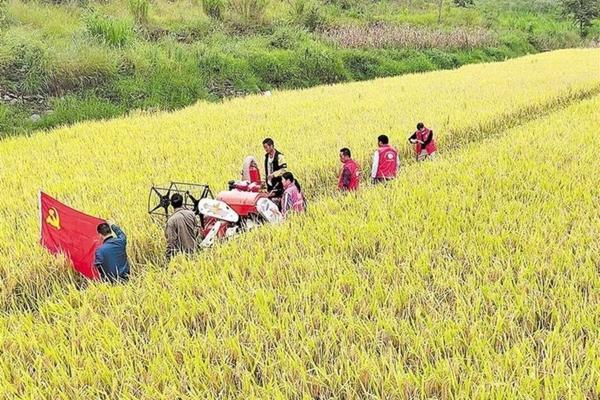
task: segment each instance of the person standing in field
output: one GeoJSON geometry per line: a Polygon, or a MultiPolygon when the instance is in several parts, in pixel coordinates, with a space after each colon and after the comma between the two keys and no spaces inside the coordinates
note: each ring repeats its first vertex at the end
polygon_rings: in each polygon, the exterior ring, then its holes
{"type": "Polygon", "coordinates": [[[416,157],[417,161],[434,160],[436,156],[437,152],[437,148],[436,143],[433,136],[433,131],[429,129],[420,121],[417,125],[417,130],[408,139],[410,143],[415,145],[416,157]]]}
{"type": "Polygon", "coordinates": [[[125,233],[115,224],[105,222],[97,225],[97,232],[103,244],[95,250],[95,259],[94,264],[98,271],[102,280],[109,282],[127,281],[129,276],[130,268],[126,251],[127,239],[125,233]]]}
{"type": "Polygon", "coordinates": [[[177,254],[181,252],[189,254],[194,253],[197,249],[198,231],[198,227],[195,213],[183,207],[183,195],[176,193],[171,196],[170,202],[175,212],[169,218],[166,225],[165,234],[167,241],[167,249],[166,253],[168,261],[177,254]]]}
{"type": "Polygon", "coordinates": [[[287,165],[283,155],[275,147],[273,139],[267,138],[262,141],[265,152],[265,158],[264,162],[266,186],[270,198],[281,198],[284,191],[282,180],[282,176],[286,171],[287,165]]]}
{"type": "Polygon", "coordinates": [[[358,165],[351,157],[351,152],[349,148],[341,148],[339,156],[340,160],[343,164],[338,183],[338,189],[343,192],[351,191],[355,191],[359,189],[360,173],[360,169],[358,165]]]}
{"type": "Polygon", "coordinates": [[[281,203],[281,211],[285,218],[290,212],[304,212],[306,208],[306,202],[299,183],[295,178],[291,172],[285,172],[282,176],[282,182],[284,189],[284,191],[281,203]]]}
{"type": "Polygon", "coordinates": [[[372,183],[382,183],[393,179],[396,177],[398,169],[400,165],[399,153],[394,147],[389,144],[389,139],[387,135],[380,135],[378,138],[378,148],[374,153],[373,158],[371,174],[372,183]]]}

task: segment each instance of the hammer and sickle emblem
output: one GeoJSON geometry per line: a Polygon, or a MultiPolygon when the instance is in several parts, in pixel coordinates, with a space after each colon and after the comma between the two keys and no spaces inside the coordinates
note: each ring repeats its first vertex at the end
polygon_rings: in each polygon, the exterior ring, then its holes
{"type": "Polygon", "coordinates": [[[60,218],[58,213],[56,209],[51,207],[48,211],[48,215],[46,219],[46,223],[58,230],[60,230],[61,226],[60,225],[60,218]]]}

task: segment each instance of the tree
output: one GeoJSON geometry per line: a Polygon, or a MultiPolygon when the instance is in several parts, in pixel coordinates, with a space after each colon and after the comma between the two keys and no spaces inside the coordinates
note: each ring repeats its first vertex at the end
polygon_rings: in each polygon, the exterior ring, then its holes
{"type": "Polygon", "coordinates": [[[600,0],[562,0],[563,14],[571,18],[579,27],[581,36],[584,37],[587,35],[587,29],[591,26],[594,19],[600,17],[600,0]]]}

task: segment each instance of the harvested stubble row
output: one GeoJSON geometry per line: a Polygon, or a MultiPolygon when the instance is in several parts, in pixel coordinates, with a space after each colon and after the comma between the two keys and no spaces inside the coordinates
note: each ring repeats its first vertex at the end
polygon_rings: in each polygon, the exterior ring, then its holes
{"type": "Polygon", "coordinates": [[[222,104],[201,104],[173,114],[139,115],[107,122],[86,123],[24,138],[11,139],[0,142],[0,181],[4,196],[0,197],[0,275],[2,279],[0,305],[3,310],[36,308],[40,300],[70,284],[73,278],[64,264],[44,252],[37,244],[39,225],[35,200],[40,188],[90,213],[117,220],[131,237],[130,254],[136,264],[158,262],[164,245],[160,229],[151,223],[146,214],[146,198],[149,185],[173,180],[210,183],[215,189],[222,188],[227,180],[238,175],[243,155],[261,153],[261,140],[266,136],[274,137],[278,146],[286,155],[291,168],[300,178],[309,196],[332,193],[338,167],[337,152],[341,146],[350,146],[365,168],[377,135],[383,132],[390,134],[392,141],[402,147],[404,161],[412,155],[404,140],[419,119],[436,129],[441,150],[482,139],[509,126],[560,106],[562,101],[588,96],[600,89],[600,50],[564,50],[493,64],[468,66],[461,69],[275,94],[271,97],[253,97],[233,100],[222,104]]]}
{"type": "Polygon", "coordinates": [[[350,196],[326,197],[313,206],[308,215],[295,218],[284,225],[254,231],[192,260],[179,259],[168,271],[151,270],[124,286],[93,285],[85,291],[64,290],[42,304],[36,313],[14,312],[0,318],[1,385],[7,397],[48,398],[237,398],[242,399],[363,398],[598,398],[600,343],[599,242],[600,234],[600,160],[597,156],[600,96],[505,132],[497,138],[469,145],[434,163],[409,166],[395,183],[350,196]]]}

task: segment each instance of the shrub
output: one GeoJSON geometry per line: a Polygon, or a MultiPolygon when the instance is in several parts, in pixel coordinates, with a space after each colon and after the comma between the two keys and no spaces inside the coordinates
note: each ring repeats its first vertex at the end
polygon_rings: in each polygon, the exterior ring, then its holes
{"type": "Polygon", "coordinates": [[[383,63],[380,73],[381,76],[389,76],[410,73],[417,73],[435,70],[436,66],[428,56],[424,52],[413,50],[403,50],[396,52],[390,52],[391,58],[393,61],[389,63],[383,63]]]}
{"type": "Polygon", "coordinates": [[[122,114],[125,110],[120,106],[108,100],[100,98],[91,92],[80,96],[70,95],[53,99],[52,104],[53,112],[46,115],[36,123],[36,128],[47,128],[59,125],[69,124],[92,119],[104,119],[113,117],[122,114]]]}
{"type": "Polygon", "coordinates": [[[235,21],[247,25],[255,25],[260,24],[264,21],[265,13],[270,1],[268,0],[228,0],[228,6],[232,13],[235,21]]]}
{"type": "Polygon", "coordinates": [[[134,19],[136,23],[142,25],[148,23],[149,4],[149,0],[128,0],[128,4],[130,12],[134,19]]]}
{"type": "Polygon", "coordinates": [[[239,95],[258,92],[260,89],[259,81],[252,71],[248,62],[245,58],[234,55],[224,53],[216,49],[209,49],[199,56],[198,69],[200,73],[207,82],[208,90],[213,97],[220,98],[235,95],[239,95]]]}
{"type": "Polygon", "coordinates": [[[325,3],[333,5],[341,9],[346,11],[351,9],[355,6],[359,4],[357,0],[325,0],[325,3]]]}
{"type": "Polygon", "coordinates": [[[284,88],[291,87],[291,83],[296,81],[303,73],[297,62],[297,53],[287,50],[254,51],[248,57],[249,63],[253,72],[260,80],[263,83],[270,87],[284,88]]]}
{"type": "Polygon", "coordinates": [[[307,10],[304,16],[303,25],[311,31],[316,31],[323,28],[327,25],[327,20],[323,13],[319,10],[321,10],[319,6],[313,3],[307,10]]]}
{"type": "Polygon", "coordinates": [[[205,14],[210,17],[216,20],[222,20],[223,16],[224,8],[225,5],[223,0],[202,0],[202,8],[205,14]]]}
{"type": "Polygon", "coordinates": [[[301,21],[304,14],[309,4],[309,0],[287,0],[290,7],[289,14],[290,18],[290,22],[294,23],[298,23],[301,21]]]}
{"type": "Polygon", "coordinates": [[[4,104],[0,101],[0,139],[1,139],[7,136],[24,133],[29,129],[31,129],[31,120],[29,119],[29,115],[20,108],[4,104]]]}
{"type": "Polygon", "coordinates": [[[0,2],[0,28],[3,28],[9,25],[11,21],[1,1],[0,2]]]}
{"type": "Polygon", "coordinates": [[[119,96],[131,107],[137,108],[158,107],[162,109],[172,109],[189,105],[201,98],[207,98],[206,81],[198,69],[198,53],[181,44],[167,41],[159,45],[141,46],[131,51],[131,53],[137,52],[139,59],[128,60],[133,71],[132,76],[118,83],[119,96]],[[141,66],[140,61],[147,64],[141,66]]]}
{"type": "Polygon", "coordinates": [[[269,39],[269,46],[278,49],[294,50],[300,46],[302,42],[310,41],[309,35],[305,32],[293,27],[284,26],[279,28],[275,30],[269,39]]]}
{"type": "Polygon", "coordinates": [[[94,88],[105,85],[116,78],[119,57],[116,50],[97,44],[84,43],[79,45],[74,45],[57,54],[52,66],[52,85],[51,92],[54,94],[64,94],[74,90],[80,90],[88,88],[94,88]]]}
{"type": "Polygon", "coordinates": [[[309,45],[301,47],[298,51],[298,61],[302,68],[302,73],[306,80],[299,85],[299,87],[316,85],[321,84],[331,84],[350,80],[351,76],[345,67],[342,59],[339,53],[326,47],[318,45],[309,45]]]}
{"type": "Polygon", "coordinates": [[[315,31],[326,26],[326,20],[318,4],[310,0],[289,0],[290,10],[290,14],[289,19],[291,23],[305,27],[310,31],[315,31]]]}
{"type": "Polygon", "coordinates": [[[424,52],[432,63],[441,69],[451,69],[459,67],[461,65],[457,57],[447,52],[437,49],[429,49],[424,51],[424,52]]]}
{"type": "Polygon", "coordinates": [[[128,21],[100,15],[95,13],[92,13],[87,16],[85,20],[86,29],[92,36],[98,38],[105,44],[116,47],[122,47],[132,40],[133,36],[133,25],[128,21]]]}
{"type": "Polygon", "coordinates": [[[354,80],[362,80],[377,78],[378,71],[382,63],[378,57],[374,55],[372,51],[354,50],[345,50],[342,54],[345,67],[349,70],[354,80]]]}
{"type": "Polygon", "coordinates": [[[17,35],[13,36],[9,36],[4,44],[0,71],[3,79],[11,82],[14,90],[19,93],[27,95],[35,95],[42,94],[47,91],[50,85],[51,77],[50,69],[51,57],[45,45],[41,42],[33,38],[26,36],[17,35]]]}
{"type": "Polygon", "coordinates": [[[512,31],[508,31],[500,35],[499,40],[502,45],[507,48],[511,51],[513,55],[525,54],[535,52],[535,48],[528,42],[526,35],[521,32],[512,31]]]}

